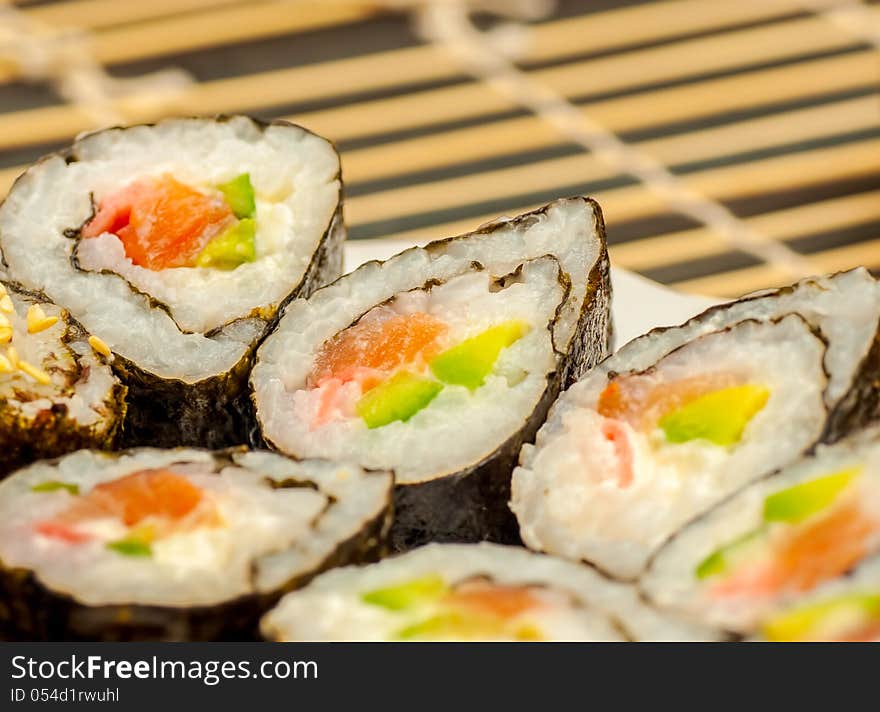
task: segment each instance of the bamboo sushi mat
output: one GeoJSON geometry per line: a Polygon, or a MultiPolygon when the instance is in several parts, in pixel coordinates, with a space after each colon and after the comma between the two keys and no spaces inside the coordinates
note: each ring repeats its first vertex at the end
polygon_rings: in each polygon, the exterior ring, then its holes
{"type": "Polygon", "coordinates": [[[78,132],[112,124],[154,120],[162,115],[240,113],[292,119],[334,140],[342,153],[350,238],[424,241],[469,230],[497,216],[516,214],[564,195],[592,194],[604,208],[613,262],[685,291],[725,296],[792,281],[802,275],[864,265],[880,273],[880,0],[670,0],[659,2],[508,0],[457,1],[257,0],[21,0],[0,6],[0,196],[28,162],[69,142],[78,132]]]}

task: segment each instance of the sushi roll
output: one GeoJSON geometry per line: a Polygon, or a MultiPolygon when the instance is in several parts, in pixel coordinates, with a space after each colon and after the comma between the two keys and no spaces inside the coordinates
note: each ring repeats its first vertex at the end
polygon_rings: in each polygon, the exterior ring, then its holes
{"type": "Polygon", "coordinates": [[[592,562],[614,577],[633,579],[639,575],[652,551],[686,522],[743,485],[793,461],[818,441],[834,441],[842,433],[878,417],[876,381],[880,364],[880,286],[865,269],[809,279],[783,289],[760,293],[711,309],[680,326],[656,330],[625,345],[562,395],[533,446],[525,445],[512,481],[512,502],[524,542],[533,549],[592,562]]]}
{"type": "Polygon", "coordinates": [[[431,541],[517,541],[516,525],[507,507],[510,474],[521,444],[531,439],[566,377],[573,377],[602,357],[608,348],[608,265],[598,208],[585,199],[573,199],[469,235],[406,251],[383,263],[371,262],[311,296],[290,303],[275,329],[260,348],[251,381],[258,419],[265,442],[290,456],[352,459],[367,468],[393,469],[396,476],[394,548],[401,550],[431,541]]]}
{"type": "Polygon", "coordinates": [[[713,639],[708,630],[665,618],[641,603],[631,588],[608,580],[587,567],[514,547],[485,543],[473,544],[432,544],[369,566],[340,568],[321,575],[305,588],[288,595],[262,619],[261,629],[266,638],[276,641],[566,641],[685,640],[713,639]]]}
{"type": "Polygon", "coordinates": [[[375,560],[383,553],[389,520],[393,477],[387,472],[367,472],[355,466],[321,461],[295,462],[277,454],[240,449],[221,451],[143,449],[113,454],[85,450],[20,470],[0,483],[0,629],[10,638],[36,640],[198,640],[255,638],[258,619],[283,593],[301,585],[327,567],[375,560]]]}
{"type": "Polygon", "coordinates": [[[0,280],[0,477],[23,465],[40,458],[53,457],[84,447],[109,448],[115,443],[125,411],[124,397],[125,389],[114,375],[109,364],[111,357],[102,343],[89,336],[67,312],[51,303],[42,295],[23,290],[11,282],[0,280]]]}
{"type": "Polygon", "coordinates": [[[340,275],[343,234],[340,161],[331,143],[289,122],[262,123],[239,116],[219,119],[169,119],[156,124],[110,129],[84,136],[66,150],[40,160],[18,179],[0,209],[0,244],[6,273],[29,289],[39,289],[65,309],[114,353],[114,369],[129,389],[125,444],[222,446],[244,442],[252,420],[245,386],[254,350],[281,305],[292,296],[305,295],[340,275]]]}
{"type": "Polygon", "coordinates": [[[817,449],[815,454],[742,490],[680,531],[653,558],[641,583],[646,598],[657,606],[732,635],[758,640],[880,640],[880,430],[874,429],[817,449]]]}
{"type": "Polygon", "coordinates": [[[791,315],[772,322],[747,321],[697,338],[665,355],[646,370],[590,373],[562,396],[533,446],[524,448],[521,465],[513,475],[511,506],[519,521],[523,541],[531,548],[592,563],[614,577],[631,580],[639,574],[652,551],[684,523],[742,485],[796,459],[821,437],[827,417],[823,399],[828,379],[824,371],[825,343],[800,316],[791,315]]]}

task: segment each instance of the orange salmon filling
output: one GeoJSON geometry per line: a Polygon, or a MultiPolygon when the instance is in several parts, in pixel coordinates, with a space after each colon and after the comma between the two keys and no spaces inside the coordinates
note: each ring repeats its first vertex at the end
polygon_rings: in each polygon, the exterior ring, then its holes
{"type": "Polygon", "coordinates": [[[444,323],[429,314],[418,312],[410,314],[363,320],[339,333],[324,343],[318,352],[313,369],[308,379],[309,386],[314,387],[329,379],[337,379],[342,382],[360,381],[365,391],[377,386],[386,376],[399,367],[420,360],[428,361],[440,351],[439,338],[448,330],[444,323]]]}
{"type": "Polygon", "coordinates": [[[740,380],[732,374],[719,374],[715,373],[691,377],[668,383],[656,383],[649,377],[636,375],[619,377],[612,380],[599,396],[597,412],[604,417],[624,421],[641,430],[651,428],[662,416],[687,404],[708,393],[739,384],[740,380]]]}
{"type": "Polygon", "coordinates": [[[103,199],[94,217],[83,227],[82,234],[85,238],[96,237],[106,232],[116,234],[124,246],[126,255],[136,265],[153,270],[193,266],[197,257],[211,240],[235,220],[229,205],[221,197],[208,195],[179,182],[168,174],[157,178],[144,178],[103,199]]]}
{"type": "Polygon", "coordinates": [[[845,574],[867,554],[867,540],[877,529],[879,523],[867,516],[855,501],[850,501],[812,523],[793,531],[776,546],[769,560],[746,566],[712,587],[712,595],[719,597],[750,596],[775,596],[785,591],[802,592],[811,590],[823,582],[845,574]]]}
{"type": "Polygon", "coordinates": [[[618,487],[623,488],[629,487],[634,482],[634,452],[624,427],[619,420],[608,418],[602,424],[601,429],[603,437],[614,446],[617,463],[617,473],[618,487]]]}
{"type": "MultiPolygon", "coordinates": [[[[103,518],[116,518],[128,527],[135,527],[148,520],[172,528],[194,512],[204,500],[203,492],[185,478],[167,469],[151,469],[136,472],[113,481],[97,485],[85,496],[77,498],[70,507],[52,520],[38,523],[36,529],[43,535],[76,543],[92,538],[75,530],[75,525],[81,522],[103,518]]],[[[204,509],[192,524],[215,525],[219,523],[218,513],[212,507],[204,509]]]]}
{"type": "Polygon", "coordinates": [[[797,591],[809,590],[824,581],[841,575],[850,569],[865,556],[867,539],[876,529],[877,523],[869,518],[855,502],[850,502],[823,518],[793,534],[779,549],[776,556],[776,566],[779,583],[797,591]]]}
{"type": "Polygon", "coordinates": [[[447,596],[446,601],[456,607],[465,608],[474,613],[504,619],[513,618],[530,610],[540,607],[542,603],[532,592],[529,588],[520,586],[508,586],[481,581],[464,582],[447,596]]]}

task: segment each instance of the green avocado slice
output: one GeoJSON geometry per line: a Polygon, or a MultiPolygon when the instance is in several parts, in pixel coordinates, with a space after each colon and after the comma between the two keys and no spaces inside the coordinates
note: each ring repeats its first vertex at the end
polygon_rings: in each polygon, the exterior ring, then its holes
{"type": "Polygon", "coordinates": [[[418,638],[444,636],[467,639],[469,633],[479,630],[479,626],[475,625],[459,613],[442,613],[407,626],[397,631],[395,637],[400,640],[412,640],[418,638]]]}
{"type": "Polygon", "coordinates": [[[492,370],[502,350],[517,341],[528,332],[529,327],[524,321],[512,320],[491,327],[482,332],[439,354],[431,363],[431,370],[438,379],[448,384],[464,386],[473,391],[482,386],[486,377],[492,370]]]}
{"type": "Polygon", "coordinates": [[[46,481],[35,485],[30,489],[34,492],[53,492],[61,490],[65,490],[74,495],[79,495],[79,486],[74,483],[67,483],[59,481],[46,481]]]}
{"type": "Polygon", "coordinates": [[[838,496],[861,472],[862,467],[854,467],[808,481],[779,491],[766,497],[764,504],[763,517],[766,522],[797,522],[829,506],[838,496]]]}
{"type": "Polygon", "coordinates": [[[406,421],[429,404],[443,390],[443,385],[431,379],[419,376],[402,370],[383,383],[364,394],[356,405],[356,411],[370,429],[382,427],[396,421],[406,421]]]}
{"type": "Polygon", "coordinates": [[[149,543],[139,539],[133,538],[128,538],[110,542],[106,545],[107,549],[112,550],[125,556],[134,557],[148,557],[152,556],[152,548],[149,543]]]}
{"type": "Polygon", "coordinates": [[[439,598],[450,590],[441,576],[432,574],[400,584],[373,590],[362,594],[361,599],[365,603],[396,611],[404,610],[423,603],[433,601],[439,598]]]}
{"type": "Polygon", "coordinates": [[[761,528],[741,536],[716,550],[701,561],[695,569],[695,575],[698,580],[704,580],[724,573],[729,570],[732,563],[763,535],[765,529],[761,528]]]}
{"type": "Polygon", "coordinates": [[[237,218],[241,219],[254,217],[256,209],[254,190],[251,183],[249,173],[244,173],[229,181],[216,186],[223,194],[227,203],[237,218]]]}
{"type": "Polygon", "coordinates": [[[252,262],[256,260],[255,237],[256,228],[254,219],[242,219],[230,227],[220,235],[212,239],[197,257],[196,266],[225,270],[232,270],[246,262],[252,262]]]}
{"type": "Polygon", "coordinates": [[[399,640],[414,640],[422,638],[449,638],[455,640],[468,640],[498,637],[508,635],[519,641],[539,641],[543,637],[539,628],[530,624],[525,624],[511,630],[506,630],[503,622],[482,616],[457,612],[441,613],[404,627],[397,631],[394,637],[399,640]]]}
{"type": "Polygon", "coordinates": [[[752,418],[763,408],[770,396],[770,391],[763,386],[748,384],[718,390],[699,397],[662,417],[658,424],[663,431],[667,441],[671,443],[681,443],[702,439],[720,446],[730,446],[739,442],[745,428],[752,418]]]}

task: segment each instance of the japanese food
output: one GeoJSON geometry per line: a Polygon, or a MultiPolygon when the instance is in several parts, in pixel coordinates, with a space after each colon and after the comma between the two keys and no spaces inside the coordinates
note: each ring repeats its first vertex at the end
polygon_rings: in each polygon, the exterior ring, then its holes
{"type": "Polygon", "coordinates": [[[880,430],[871,430],[822,448],[809,457],[742,490],[679,532],[653,559],[642,581],[643,590],[652,602],[710,626],[745,637],[780,641],[815,640],[880,640],[880,430]]]}
{"type": "Polygon", "coordinates": [[[406,251],[384,263],[371,262],[308,298],[290,303],[275,330],[260,348],[251,380],[258,419],[265,440],[280,451],[298,457],[352,458],[366,468],[394,469],[396,477],[394,548],[404,549],[429,541],[516,541],[516,525],[507,507],[510,474],[521,444],[531,439],[565,378],[573,378],[604,355],[608,347],[608,268],[599,208],[585,199],[571,199],[473,234],[406,251]]]}
{"type": "Polygon", "coordinates": [[[520,521],[523,540],[532,548],[594,563],[601,569],[619,578],[633,578],[639,573],[653,549],[695,515],[744,484],[795,459],[820,438],[826,419],[823,397],[827,381],[823,368],[825,344],[801,317],[792,315],[775,322],[746,321],[722,331],[706,334],[673,351],[645,370],[591,374],[567,392],[539,435],[536,448],[523,451],[523,465],[514,473],[512,507],[520,521]]]}
{"type": "Polygon", "coordinates": [[[52,304],[42,295],[25,291],[8,281],[0,281],[0,477],[21,466],[39,458],[52,457],[83,447],[105,448],[114,445],[125,410],[123,399],[125,389],[113,374],[109,363],[111,357],[103,343],[91,337],[63,310],[52,304]]]}
{"type": "Polygon", "coordinates": [[[631,588],[608,580],[587,567],[527,551],[521,548],[482,543],[478,544],[432,544],[369,566],[340,568],[319,576],[308,586],[283,598],[262,620],[261,629],[267,639],[279,641],[598,641],[707,639],[707,630],[665,618],[641,604],[631,588]]]}
{"type": "Polygon", "coordinates": [[[263,124],[242,116],[222,119],[169,119],[152,126],[109,129],[82,137],[64,152],[44,158],[20,176],[0,210],[0,245],[8,274],[29,289],[42,289],[49,299],[64,308],[115,355],[113,366],[130,391],[125,431],[127,444],[216,446],[243,441],[252,421],[245,383],[256,345],[281,305],[292,296],[305,295],[340,275],[343,232],[339,159],[330,143],[295,125],[282,122],[263,124]]]}
{"type": "Polygon", "coordinates": [[[0,484],[0,629],[9,637],[36,640],[90,639],[109,640],[193,640],[254,638],[258,617],[282,595],[329,566],[376,560],[382,552],[389,522],[392,478],[388,472],[366,472],[358,467],[321,461],[295,462],[276,454],[244,451],[161,450],[144,448],[116,454],[82,450],[53,462],[41,462],[15,473],[0,484]]]}
{"type": "Polygon", "coordinates": [[[627,344],[564,393],[552,410],[534,445],[522,448],[521,465],[513,474],[511,506],[518,519],[523,540],[531,548],[592,563],[615,577],[635,579],[654,550],[688,521],[745,484],[790,463],[820,441],[834,441],[843,433],[877,417],[877,389],[873,386],[880,364],[880,285],[863,269],[825,277],[810,279],[781,290],[766,292],[708,310],[682,326],[654,331],[627,344]]]}

